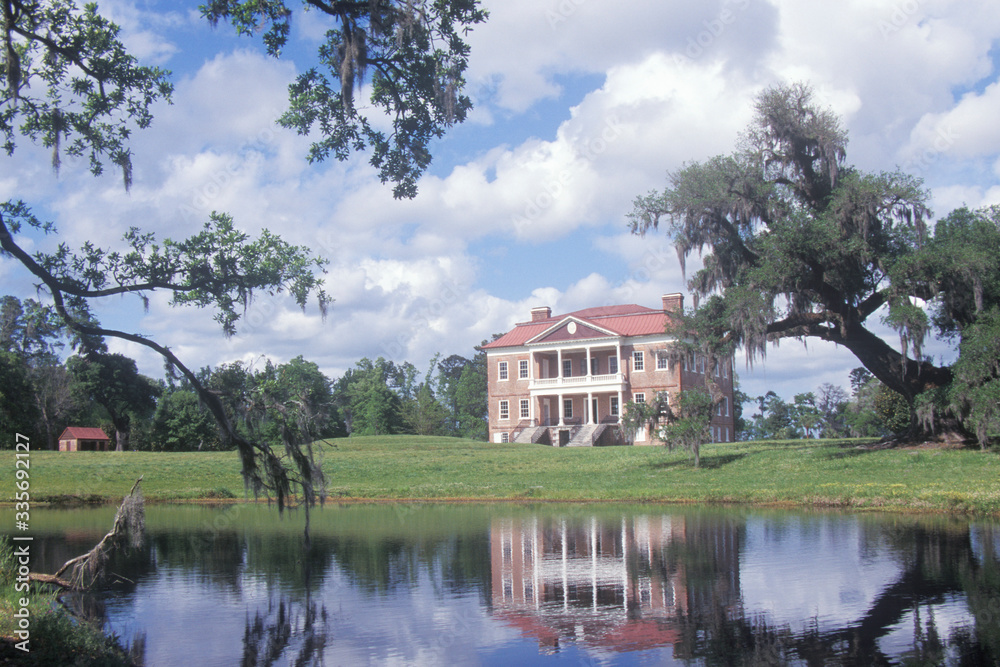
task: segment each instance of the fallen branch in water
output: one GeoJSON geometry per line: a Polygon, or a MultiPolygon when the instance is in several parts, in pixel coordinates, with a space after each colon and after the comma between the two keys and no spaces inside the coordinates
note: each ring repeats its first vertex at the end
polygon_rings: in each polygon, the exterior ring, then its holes
{"type": "Polygon", "coordinates": [[[145,530],[144,515],[144,502],[140,487],[141,475],[118,509],[112,528],[92,550],[87,553],[69,560],[53,575],[30,573],[29,580],[55,585],[70,590],[77,590],[91,587],[103,577],[105,564],[113,552],[125,548],[137,549],[142,545],[145,530]],[[61,578],[67,570],[71,570],[68,579],[61,578]]]}

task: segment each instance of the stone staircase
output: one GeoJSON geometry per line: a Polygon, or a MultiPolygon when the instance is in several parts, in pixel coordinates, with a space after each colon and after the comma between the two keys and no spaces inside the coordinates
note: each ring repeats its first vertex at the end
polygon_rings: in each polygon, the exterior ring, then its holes
{"type": "Polygon", "coordinates": [[[530,443],[534,444],[539,442],[547,431],[547,427],[539,426],[537,427],[529,427],[524,429],[516,435],[513,441],[517,443],[530,443]]]}
{"type": "Polygon", "coordinates": [[[587,424],[580,427],[576,432],[570,441],[567,446],[575,447],[588,446],[594,446],[594,444],[600,437],[607,427],[607,424],[587,424]]]}

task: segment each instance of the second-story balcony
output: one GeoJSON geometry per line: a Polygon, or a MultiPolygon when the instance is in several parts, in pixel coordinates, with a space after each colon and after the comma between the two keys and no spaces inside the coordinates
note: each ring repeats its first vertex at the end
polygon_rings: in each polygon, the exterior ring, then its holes
{"type": "Polygon", "coordinates": [[[562,391],[564,392],[576,390],[589,391],[599,390],[616,391],[625,389],[625,373],[618,373],[594,375],[583,375],[566,377],[541,378],[530,380],[529,385],[530,392],[538,394],[562,391]]]}

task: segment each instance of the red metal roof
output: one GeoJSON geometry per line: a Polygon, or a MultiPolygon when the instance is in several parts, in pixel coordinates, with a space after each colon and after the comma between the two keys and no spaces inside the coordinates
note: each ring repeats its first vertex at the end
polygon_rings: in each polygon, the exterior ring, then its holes
{"type": "Polygon", "coordinates": [[[635,336],[660,334],[664,333],[668,318],[667,314],[663,311],[632,304],[604,306],[585,309],[541,320],[518,323],[514,328],[495,341],[483,346],[487,349],[520,346],[567,318],[571,317],[614,332],[622,336],[635,336]]]}
{"type": "Polygon", "coordinates": [[[111,440],[101,428],[93,427],[84,427],[70,426],[65,429],[58,439],[63,440],[75,439],[80,440],[111,440]]]}

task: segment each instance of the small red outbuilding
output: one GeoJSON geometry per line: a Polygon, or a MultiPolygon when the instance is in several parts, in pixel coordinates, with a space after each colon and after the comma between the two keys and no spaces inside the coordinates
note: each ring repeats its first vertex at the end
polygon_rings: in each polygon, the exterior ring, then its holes
{"type": "Polygon", "coordinates": [[[66,428],[59,437],[59,451],[107,451],[112,448],[110,439],[101,428],[71,426],[66,428]]]}

